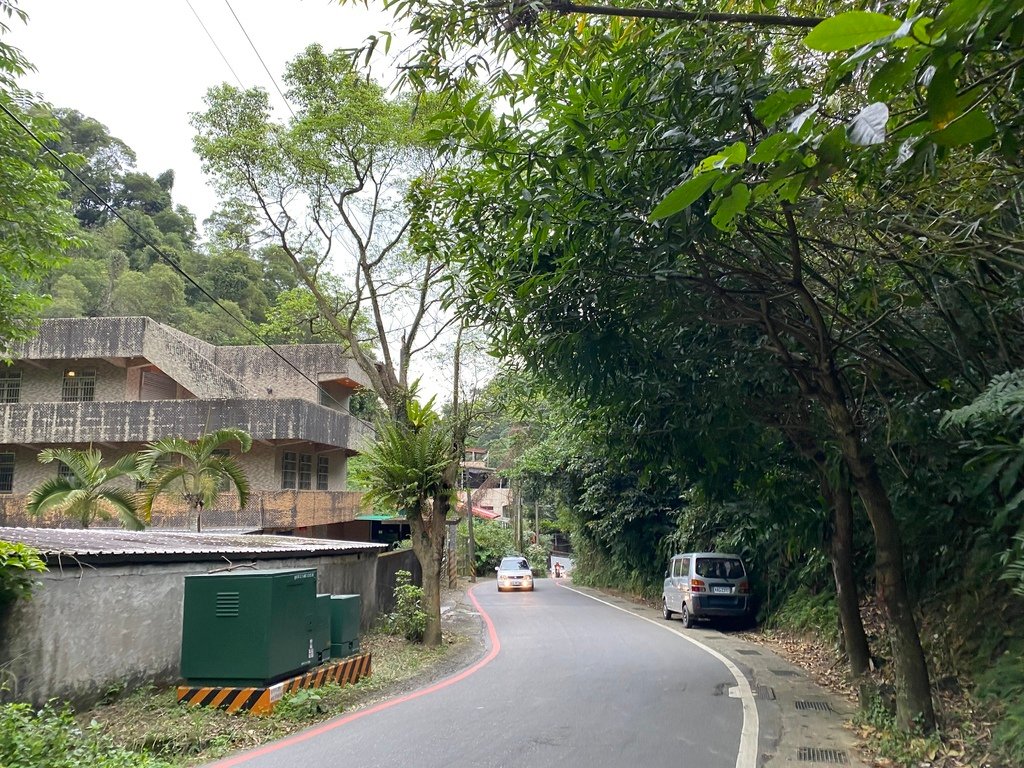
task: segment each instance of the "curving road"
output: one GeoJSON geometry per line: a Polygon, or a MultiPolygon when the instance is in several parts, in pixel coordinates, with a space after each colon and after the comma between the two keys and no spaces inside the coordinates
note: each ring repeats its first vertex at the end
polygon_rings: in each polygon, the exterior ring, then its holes
{"type": "Polygon", "coordinates": [[[497,593],[493,582],[479,584],[472,593],[490,629],[488,655],[472,668],[418,693],[338,719],[260,749],[221,761],[217,766],[255,768],[318,768],[327,766],[437,768],[544,768],[548,766],[614,768],[625,766],[689,768],[755,768],[758,719],[746,680],[730,662],[692,641],[701,633],[684,631],[678,622],[654,622],[594,599],[550,579],[542,579],[533,593],[497,593]]]}

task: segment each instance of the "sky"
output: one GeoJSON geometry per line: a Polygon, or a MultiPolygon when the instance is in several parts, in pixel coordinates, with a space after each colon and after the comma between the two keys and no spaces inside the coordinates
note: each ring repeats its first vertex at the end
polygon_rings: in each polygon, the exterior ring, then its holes
{"type": "Polygon", "coordinates": [[[21,0],[20,7],[30,15],[27,26],[14,19],[4,40],[22,51],[37,71],[19,81],[22,86],[38,94],[55,107],[73,108],[99,121],[137,153],[139,170],[155,176],[170,168],[175,171],[174,201],[191,209],[200,224],[217,205],[216,193],[205,181],[199,160],[192,151],[193,132],[188,115],[202,109],[206,89],[221,82],[237,83],[232,68],[245,87],[260,86],[271,92],[273,105],[284,115],[285,106],[231,11],[235,13],[279,85],[285,64],[311,43],[318,42],[328,49],[358,47],[368,36],[390,25],[390,17],[382,12],[325,0],[229,0],[184,0],[21,0]],[[220,55],[200,23],[197,14],[224,55],[220,55]]]}

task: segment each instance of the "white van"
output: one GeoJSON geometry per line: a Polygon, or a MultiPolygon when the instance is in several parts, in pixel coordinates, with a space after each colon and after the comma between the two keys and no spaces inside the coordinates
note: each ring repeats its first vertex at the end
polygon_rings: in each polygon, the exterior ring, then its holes
{"type": "Polygon", "coordinates": [[[663,617],[668,620],[678,613],[684,626],[691,627],[696,619],[709,618],[722,618],[745,619],[749,618],[752,606],[749,578],[744,564],[739,556],[732,554],[708,552],[680,554],[673,556],[666,571],[663,592],[663,617]]]}

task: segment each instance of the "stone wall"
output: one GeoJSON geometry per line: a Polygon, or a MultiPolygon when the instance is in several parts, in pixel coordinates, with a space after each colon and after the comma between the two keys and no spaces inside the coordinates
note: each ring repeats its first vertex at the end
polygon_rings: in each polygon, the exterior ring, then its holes
{"type": "MultiPolygon", "coordinates": [[[[145,684],[168,685],[179,680],[184,583],[185,575],[207,573],[223,564],[200,562],[84,566],[69,558],[40,576],[40,584],[30,600],[14,603],[0,621],[0,668],[5,669],[10,697],[39,706],[53,696],[82,706],[95,702],[112,688],[131,689],[145,684]]],[[[387,584],[378,584],[376,554],[362,554],[255,561],[258,569],[289,568],[317,568],[319,592],[362,595],[362,629],[369,628],[377,614],[377,595],[388,590],[387,584]]]]}

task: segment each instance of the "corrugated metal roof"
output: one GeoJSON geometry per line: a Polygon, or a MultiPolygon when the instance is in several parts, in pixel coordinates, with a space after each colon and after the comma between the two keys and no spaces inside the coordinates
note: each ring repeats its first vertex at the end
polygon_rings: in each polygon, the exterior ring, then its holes
{"type": "Polygon", "coordinates": [[[385,545],[376,543],[307,538],[289,536],[157,531],[132,531],[112,529],[0,528],[0,540],[25,544],[35,548],[45,555],[48,562],[55,562],[63,556],[85,562],[146,562],[220,560],[226,558],[262,559],[316,557],[333,554],[374,553],[385,549],[385,545]]]}

